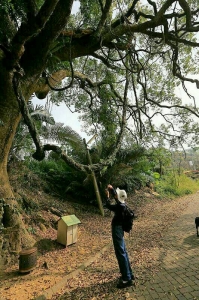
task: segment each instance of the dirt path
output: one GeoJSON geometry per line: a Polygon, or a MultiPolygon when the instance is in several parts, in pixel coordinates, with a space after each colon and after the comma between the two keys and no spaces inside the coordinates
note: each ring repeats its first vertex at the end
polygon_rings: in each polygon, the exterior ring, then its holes
{"type": "MultiPolygon", "coordinates": [[[[192,209],[192,215],[196,210],[199,194],[189,196],[171,201],[157,201],[149,203],[138,212],[139,218],[136,220],[132,236],[130,238],[126,235],[127,245],[128,249],[136,277],[137,277],[136,284],[134,288],[118,291],[115,287],[119,276],[118,271],[117,263],[113,252],[113,248],[111,247],[95,261],[76,276],[67,281],[61,292],[65,291],[62,296],[54,295],[53,299],[62,299],[72,300],[85,299],[89,300],[106,299],[147,299],[163,299],[161,294],[161,297],[154,298],[149,295],[143,298],[141,292],[143,286],[146,293],[145,285],[153,279],[155,275],[161,271],[162,265],[163,254],[165,250],[165,240],[169,233],[172,238],[172,233],[170,231],[178,218],[186,213],[188,209],[192,209]],[[191,206],[194,202],[194,207],[191,206]]],[[[192,233],[196,238],[193,215],[190,221],[191,225],[192,233]]],[[[168,239],[167,244],[171,243],[168,239]]],[[[176,240],[172,240],[174,244],[176,240]]],[[[179,232],[182,229],[178,228],[179,232]]],[[[164,299],[170,299],[168,297],[164,299]]]]}
{"type": "MultiPolygon", "coordinates": [[[[65,249],[56,247],[39,256],[37,268],[29,274],[25,276],[20,276],[17,271],[17,265],[5,272],[0,285],[0,300],[49,299],[67,299],[76,300],[83,299],[87,300],[108,299],[136,299],[136,291],[141,293],[141,288],[157,274],[161,269],[162,260],[160,252],[164,250],[164,241],[168,233],[175,221],[189,209],[192,203],[197,203],[199,193],[174,200],[161,200],[148,198],[143,195],[137,198],[141,199],[145,205],[138,206],[136,213],[138,217],[134,224],[133,232],[131,237],[126,236],[127,245],[130,258],[137,279],[135,289],[119,291],[115,288],[119,274],[110,236],[110,226],[111,216],[102,217],[86,212],[78,213],[78,217],[82,220],[82,225],[80,226],[78,242],[70,247],[65,249]],[[43,265],[46,260],[48,263],[48,269],[44,269],[43,265]],[[110,244],[108,248],[103,248],[108,244],[110,244]]],[[[56,232],[49,233],[49,237],[55,245],[56,236],[56,232]]],[[[129,201],[130,206],[135,206],[135,198],[133,196],[129,201]]],[[[192,233],[195,236],[194,220],[193,220],[192,233]]],[[[197,216],[196,206],[193,216],[195,212],[197,216]]],[[[142,298],[147,300],[152,298],[142,298]]]]}

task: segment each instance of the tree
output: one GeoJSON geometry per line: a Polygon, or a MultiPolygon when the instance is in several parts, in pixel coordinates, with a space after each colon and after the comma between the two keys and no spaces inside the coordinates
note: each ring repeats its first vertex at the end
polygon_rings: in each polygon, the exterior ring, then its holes
{"type": "MultiPolygon", "coordinates": [[[[112,151],[109,156],[98,164],[92,164],[93,171],[112,164],[120,147],[125,130],[130,131],[138,142],[149,135],[150,131],[164,134],[169,140],[177,135],[178,141],[182,141],[189,130],[193,132],[197,127],[193,125],[191,115],[199,116],[196,105],[182,105],[181,100],[174,95],[175,77],[180,82],[191,82],[199,87],[199,80],[187,77],[193,62],[191,51],[199,45],[195,37],[199,29],[197,17],[199,8],[197,0],[168,0],[155,2],[150,0],[145,1],[137,0],[127,1],[101,0],[97,1],[85,0],[80,0],[80,10],[76,16],[70,14],[74,0],[32,0],[28,1],[20,0],[2,0],[0,6],[1,17],[0,30],[0,103],[0,196],[4,210],[2,218],[3,228],[16,227],[23,228],[22,222],[15,209],[16,203],[7,173],[7,164],[9,154],[17,128],[22,116],[29,130],[35,145],[34,159],[41,160],[45,157],[45,152],[51,150],[55,151],[69,164],[85,172],[91,168],[87,165],[82,165],[74,161],[57,146],[49,144],[43,146],[40,140],[36,128],[28,110],[27,103],[34,93],[39,99],[44,99],[51,90],[62,92],[69,104],[72,95],[75,104],[99,130],[103,131],[104,125],[100,125],[100,119],[107,113],[115,125],[116,138],[113,137],[112,151]],[[159,114],[167,124],[158,129],[152,118],[159,114]],[[170,118],[173,114],[181,134],[176,130],[174,122],[170,118]],[[188,113],[185,126],[183,120],[188,113]]],[[[19,229],[21,235],[18,240],[23,242],[19,247],[24,245],[23,232],[19,229]]],[[[111,126],[111,121],[106,127],[107,135],[111,126]]],[[[197,51],[193,60],[197,59],[197,51]]],[[[13,244],[10,238],[11,250],[13,244]]]]}

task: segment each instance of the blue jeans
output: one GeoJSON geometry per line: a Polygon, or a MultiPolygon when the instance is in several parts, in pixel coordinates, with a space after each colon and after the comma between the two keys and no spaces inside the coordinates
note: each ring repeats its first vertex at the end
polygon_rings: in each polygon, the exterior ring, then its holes
{"type": "Polygon", "coordinates": [[[131,280],[132,272],[128,256],[128,252],[127,254],[124,238],[124,232],[121,225],[113,225],[112,228],[112,236],[115,253],[118,263],[120,272],[122,276],[122,280],[127,281],[131,280]]]}

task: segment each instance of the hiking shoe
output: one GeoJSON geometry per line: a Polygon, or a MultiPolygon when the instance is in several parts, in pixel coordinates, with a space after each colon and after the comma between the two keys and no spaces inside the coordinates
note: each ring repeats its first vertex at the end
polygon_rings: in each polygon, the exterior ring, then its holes
{"type": "MultiPolygon", "coordinates": [[[[131,280],[135,280],[135,277],[132,273],[131,278],[131,280]]],[[[119,281],[122,281],[122,275],[119,279],[119,281]]]]}
{"type": "Polygon", "coordinates": [[[132,284],[132,280],[128,280],[130,281],[121,281],[117,284],[117,288],[121,288],[120,289],[132,286],[133,282],[132,284]]]}

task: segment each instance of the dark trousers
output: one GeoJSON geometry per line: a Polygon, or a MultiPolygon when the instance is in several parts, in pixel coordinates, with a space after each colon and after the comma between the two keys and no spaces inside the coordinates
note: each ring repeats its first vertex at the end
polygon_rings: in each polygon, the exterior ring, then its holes
{"type": "Polygon", "coordinates": [[[131,280],[132,272],[132,271],[129,260],[128,253],[127,254],[124,238],[124,232],[122,228],[122,226],[117,225],[113,225],[112,228],[112,236],[115,253],[118,263],[120,272],[122,276],[122,280],[127,281],[131,280]]]}

